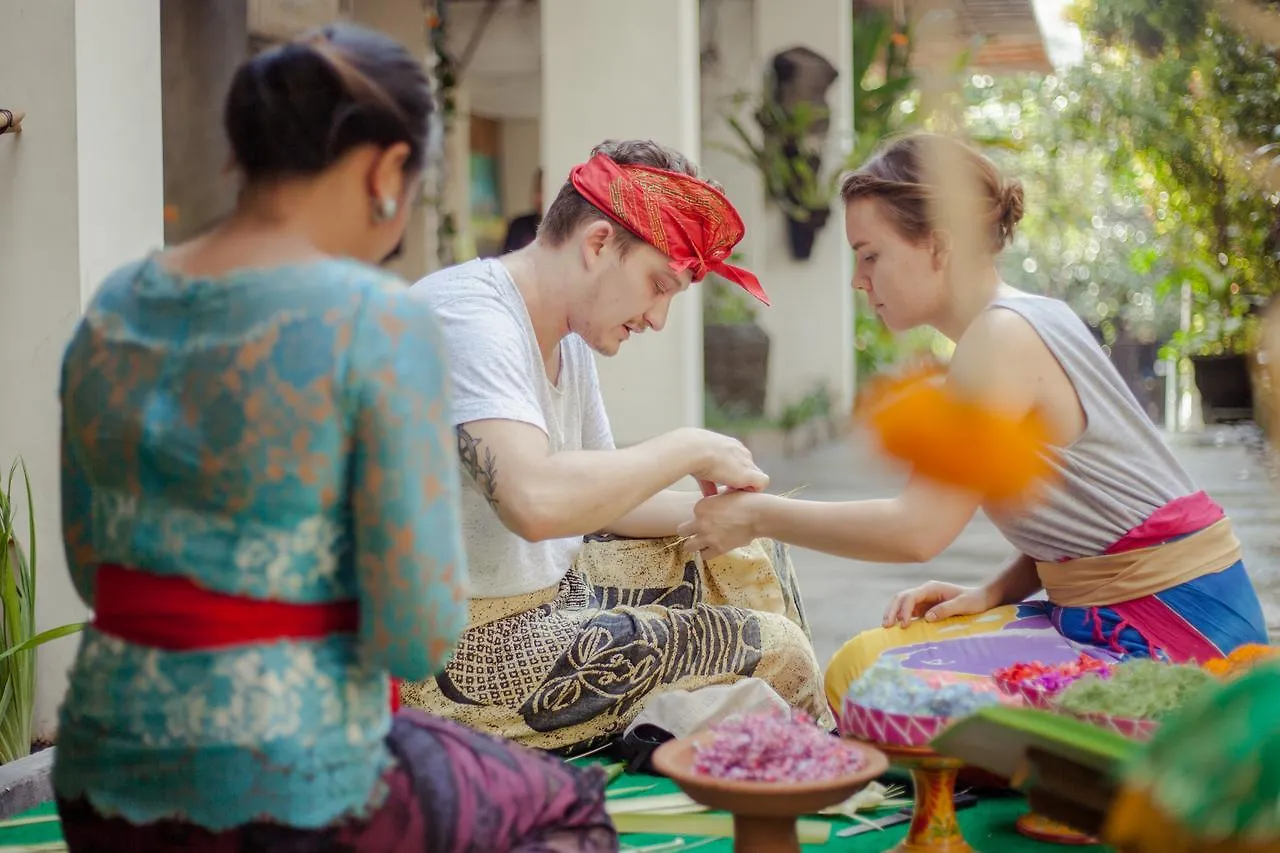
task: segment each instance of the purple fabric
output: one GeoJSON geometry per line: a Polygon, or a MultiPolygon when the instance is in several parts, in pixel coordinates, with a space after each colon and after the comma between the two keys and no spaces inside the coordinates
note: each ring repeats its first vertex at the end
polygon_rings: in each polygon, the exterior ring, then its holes
{"type": "Polygon", "coordinates": [[[962,634],[895,648],[889,652],[905,668],[940,673],[950,673],[986,678],[996,670],[1021,662],[1038,661],[1047,665],[1063,664],[1075,661],[1082,651],[1108,663],[1117,660],[1122,656],[1103,649],[1072,641],[1059,634],[1047,613],[1037,608],[1020,605],[1017,618],[1009,622],[1000,629],[988,633],[969,635],[962,634]]]}
{"type": "Polygon", "coordinates": [[[575,768],[548,754],[525,748],[410,709],[397,714],[386,743],[399,762],[384,778],[388,794],[382,806],[366,819],[310,831],[261,821],[218,834],[179,820],[136,826],[121,819],[101,816],[88,803],[59,801],[63,833],[71,853],[166,853],[173,850],[188,853],[529,853],[611,853],[618,850],[618,838],[604,807],[604,773],[598,768],[575,768]]]}

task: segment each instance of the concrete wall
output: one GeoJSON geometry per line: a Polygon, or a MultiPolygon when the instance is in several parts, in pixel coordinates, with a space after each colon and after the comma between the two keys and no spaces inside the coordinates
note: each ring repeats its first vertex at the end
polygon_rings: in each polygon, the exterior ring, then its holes
{"type": "MultiPolygon", "coordinates": [[[[60,413],[56,392],[63,350],[86,301],[109,270],[163,244],[159,0],[4,0],[0,5],[0,32],[5,34],[0,64],[4,106],[27,111],[23,134],[0,136],[0,465],[6,470],[16,456],[24,457],[32,479],[39,544],[37,622],[41,630],[86,616],[71,587],[60,543],[58,434],[60,413]]],[[[36,732],[50,733],[65,686],[65,673],[78,642],[70,637],[45,647],[40,653],[36,732]]]]}
{"type": "Polygon", "coordinates": [[[249,40],[247,0],[163,0],[161,10],[165,204],[167,212],[165,234],[167,243],[179,243],[198,233],[233,210],[236,196],[236,179],[227,169],[230,153],[222,127],[223,102],[235,71],[248,54],[249,40]]]}
{"type": "MultiPolygon", "coordinates": [[[[256,34],[268,39],[279,40],[291,38],[299,33],[343,18],[347,15],[354,0],[248,0],[248,12],[251,30],[256,34]]],[[[194,0],[177,0],[184,4],[194,0]]],[[[207,0],[212,3],[221,0],[207,0]]]]}
{"type": "MultiPolygon", "coordinates": [[[[521,119],[507,119],[501,122],[501,172],[503,212],[508,219],[530,212],[533,206],[533,183],[536,172],[541,164],[541,144],[539,123],[535,120],[521,119]]],[[[550,202],[551,198],[546,198],[544,204],[550,202]]]]}
{"type": "MultiPolygon", "coordinates": [[[[798,401],[820,384],[828,388],[835,412],[849,412],[854,392],[852,253],[845,236],[843,210],[836,195],[831,202],[832,216],[817,237],[811,257],[801,262],[792,258],[788,245],[785,218],[774,205],[766,205],[748,227],[755,230],[754,242],[756,271],[774,299],[771,307],[761,313],[761,323],[774,340],[770,355],[767,407],[771,415],[798,401]]],[[[827,92],[831,124],[822,164],[824,173],[840,173],[852,145],[852,8],[848,0],[808,0],[801,16],[789,0],[755,0],[755,86],[759,86],[767,63],[780,51],[803,45],[822,55],[836,67],[840,75],[827,92]]]]}
{"type": "MultiPolygon", "coordinates": [[[[469,92],[472,107],[478,115],[536,120],[541,112],[541,66],[543,55],[540,3],[523,0],[501,0],[490,16],[488,2],[448,2],[446,37],[449,50],[461,63],[474,40],[475,46],[465,67],[461,69],[462,79],[469,92]]],[[[605,7],[616,0],[600,0],[605,7]]]]}
{"type": "MultiPolygon", "coordinates": [[[[317,27],[336,21],[349,21],[377,30],[394,38],[429,66],[433,64],[427,42],[423,9],[420,0],[247,0],[248,29],[252,37],[269,42],[287,40],[317,27]]],[[[438,220],[427,196],[437,182],[435,161],[429,164],[423,184],[423,193],[414,198],[401,256],[389,267],[410,283],[438,267],[438,220]]],[[[204,0],[211,3],[222,0],[204,0]]]]}
{"type": "MultiPolygon", "coordinates": [[[[741,145],[727,124],[726,117],[734,114],[749,128],[752,124],[750,103],[738,103],[741,93],[752,93],[759,90],[759,65],[756,56],[755,0],[717,0],[705,7],[702,20],[701,119],[703,142],[700,165],[705,172],[724,186],[726,195],[734,204],[746,224],[746,235],[737,250],[742,256],[741,265],[756,271],[760,258],[760,236],[758,225],[765,213],[762,184],[758,171],[725,149],[740,149],[741,145]]],[[[766,280],[762,284],[769,290],[772,283],[766,280]]],[[[758,311],[769,310],[757,304],[758,311]]]]}
{"type": "MultiPolygon", "coordinates": [[[[424,28],[425,22],[420,0],[346,0],[340,8],[352,21],[381,31],[397,39],[424,62],[428,61],[428,50],[424,28]]],[[[403,254],[391,266],[397,273],[411,283],[437,267],[437,219],[425,196],[420,195],[412,200],[412,209],[405,235],[403,254]]],[[[423,185],[429,186],[435,178],[429,176],[423,185]]]]}

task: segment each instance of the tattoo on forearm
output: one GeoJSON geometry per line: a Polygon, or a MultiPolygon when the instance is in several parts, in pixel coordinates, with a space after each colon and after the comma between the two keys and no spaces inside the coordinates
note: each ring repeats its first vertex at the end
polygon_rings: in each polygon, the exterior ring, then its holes
{"type": "Polygon", "coordinates": [[[497,472],[496,459],[488,447],[483,448],[483,456],[481,452],[481,441],[469,434],[460,424],[457,428],[458,442],[458,451],[463,467],[480,488],[491,508],[496,511],[498,504],[496,496],[496,482],[497,472]]]}

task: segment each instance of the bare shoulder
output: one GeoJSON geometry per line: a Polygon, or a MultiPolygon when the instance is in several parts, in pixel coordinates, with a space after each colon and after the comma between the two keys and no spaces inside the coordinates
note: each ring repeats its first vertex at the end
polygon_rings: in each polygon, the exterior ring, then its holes
{"type": "Polygon", "coordinates": [[[948,371],[948,384],[966,395],[1021,414],[1031,410],[1037,395],[1039,377],[1042,372],[1042,357],[1048,351],[1032,325],[1016,311],[997,309],[985,310],[971,325],[957,343],[948,371]]]}
{"type": "Polygon", "coordinates": [[[997,305],[982,312],[966,331],[957,344],[957,354],[961,347],[1008,356],[1031,353],[1044,347],[1043,342],[1034,327],[1022,314],[1017,311],[997,305]]]}
{"type": "Polygon", "coordinates": [[[995,307],[982,312],[965,332],[957,343],[952,362],[953,366],[1008,370],[1014,369],[1048,350],[1035,329],[1019,312],[995,307]]]}

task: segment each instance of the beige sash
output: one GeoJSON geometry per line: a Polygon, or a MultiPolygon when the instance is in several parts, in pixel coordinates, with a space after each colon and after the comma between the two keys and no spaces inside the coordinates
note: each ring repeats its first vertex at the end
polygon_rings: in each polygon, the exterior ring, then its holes
{"type": "Polygon", "coordinates": [[[1050,600],[1059,606],[1076,607],[1107,606],[1152,595],[1202,576],[1222,571],[1241,559],[1240,546],[1228,519],[1224,518],[1204,530],[1169,543],[1149,548],[1115,554],[1086,557],[1059,563],[1037,562],[1037,572],[1050,600]]]}

